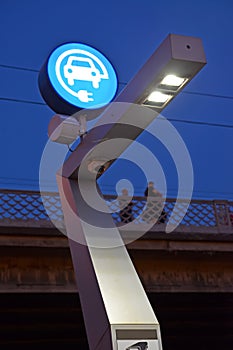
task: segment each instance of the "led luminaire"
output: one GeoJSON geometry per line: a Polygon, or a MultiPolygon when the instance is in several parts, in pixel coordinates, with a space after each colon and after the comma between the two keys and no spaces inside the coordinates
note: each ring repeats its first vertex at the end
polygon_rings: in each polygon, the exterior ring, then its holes
{"type": "Polygon", "coordinates": [[[153,91],[148,97],[148,101],[151,102],[164,103],[169,100],[172,96],[172,95],[165,94],[161,92],[157,91],[153,91]]]}
{"type": "Polygon", "coordinates": [[[161,81],[161,85],[165,85],[178,87],[182,85],[186,79],[184,78],[179,77],[175,75],[170,74],[166,76],[165,76],[163,80],[161,81]]]}
{"type": "Polygon", "coordinates": [[[117,100],[130,101],[137,104],[145,105],[160,113],[176,96],[196,75],[203,67],[206,63],[206,59],[201,40],[199,38],[170,34],[162,43],[142,68],[121,93],[117,100]],[[156,103],[148,100],[148,96],[155,90],[172,95],[173,96],[163,103],[156,103]]]}

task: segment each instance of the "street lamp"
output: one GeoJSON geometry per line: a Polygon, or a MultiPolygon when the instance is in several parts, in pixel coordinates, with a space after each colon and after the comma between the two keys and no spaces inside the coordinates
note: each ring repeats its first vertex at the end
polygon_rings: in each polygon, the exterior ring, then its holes
{"type": "Polygon", "coordinates": [[[123,131],[124,137],[129,141],[112,150],[113,157],[105,169],[124,152],[127,147],[139,136],[156,117],[194,77],[206,63],[202,42],[199,38],[170,34],[122,91],[110,104],[103,105],[99,108],[94,108],[83,110],[78,109],[77,113],[62,115],[55,109],[56,114],[52,119],[49,125],[49,135],[52,141],[70,144],[80,135],[85,136],[57,173],[57,180],[64,216],[65,224],[76,275],[90,349],[113,350],[121,350],[137,348],[148,348],[148,350],[162,350],[161,336],[159,323],[154,313],[129,256],[119,231],[114,224],[105,202],[94,197],[101,214],[89,209],[83,197],[83,193],[92,196],[91,190],[97,177],[91,173],[96,172],[96,167],[104,165],[101,159],[108,159],[109,149],[99,150],[97,146],[104,140],[109,140],[121,137],[123,131]],[[125,127],[125,123],[135,117],[130,111],[134,104],[148,107],[155,112],[140,116],[139,127],[136,122],[134,127],[125,127]],[[85,133],[85,121],[90,120],[99,117],[94,128],[85,133]],[[79,172],[83,165],[86,170],[81,178],[79,172]],[[116,107],[119,102],[123,104],[123,108],[116,107]],[[105,228],[97,226],[103,223],[105,228]],[[89,224],[85,218],[92,220],[89,224]]]}
{"type": "Polygon", "coordinates": [[[206,63],[206,59],[201,39],[195,37],[185,36],[173,34],[169,34],[139,71],[127,85],[120,95],[116,97],[116,101],[122,101],[146,105],[160,113],[182,90],[196,75],[203,67],[206,63]]]}

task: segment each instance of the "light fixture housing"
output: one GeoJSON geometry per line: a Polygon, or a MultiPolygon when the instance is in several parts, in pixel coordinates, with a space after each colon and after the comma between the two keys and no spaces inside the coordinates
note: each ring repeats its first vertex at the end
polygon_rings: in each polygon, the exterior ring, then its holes
{"type": "Polygon", "coordinates": [[[131,80],[120,94],[116,97],[115,101],[124,102],[129,102],[148,106],[149,107],[160,113],[175,97],[197,74],[206,64],[206,59],[201,38],[173,34],[169,34],[136,75],[131,80]],[[165,102],[157,101],[150,101],[148,97],[154,92],[159,92],[171,96],[165,102]]]}

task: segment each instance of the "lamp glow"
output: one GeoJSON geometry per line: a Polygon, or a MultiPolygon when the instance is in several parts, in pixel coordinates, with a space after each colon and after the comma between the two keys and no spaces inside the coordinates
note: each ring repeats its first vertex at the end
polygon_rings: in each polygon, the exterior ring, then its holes
{"type": "Polygon", "coordinates": [[[168,74],[170,75],[165,76],[163,80],[161,81],[161,85],[174,86],[178,87],[184,83],[185,79],[186,78],[177,77],[179,76],[168,74]]]}
{"type": "Polygon", "coordinates": [[[161,92],[157,91],[153,91],[148,97],[148,101],[151,102],[160,103],[164,103],[169,100],[172,96],[172,95],[165,94],[161,92]]]}

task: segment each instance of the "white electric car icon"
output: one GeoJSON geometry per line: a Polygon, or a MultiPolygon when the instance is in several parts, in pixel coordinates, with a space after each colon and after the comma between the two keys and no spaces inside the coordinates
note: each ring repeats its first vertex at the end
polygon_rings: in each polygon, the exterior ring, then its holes
{"type": "Polygon", "coordinates": [[[96,67],[92,59],[87,57],[73,56],[69,56],[67,62],[64,66],[64,75],[67,80],[69,85],[73,86],[75,80],[90,81],[92,82],[93,88],[99,88],[99,83],[101,80],[101,76],[100,72],[96,67]]]}

